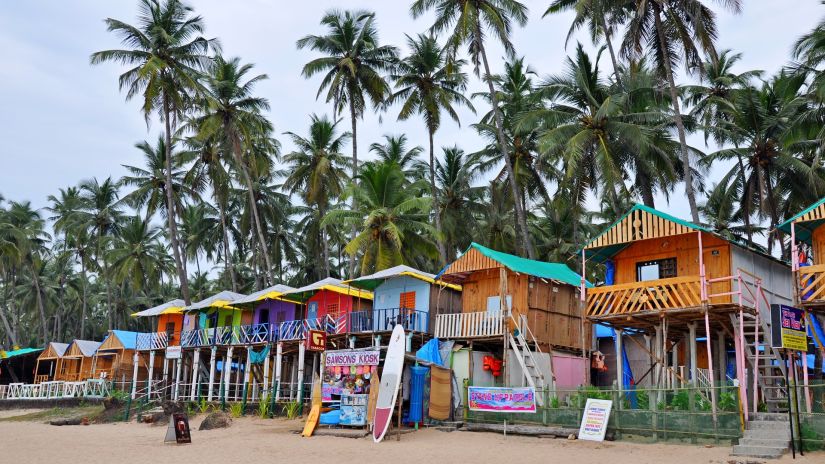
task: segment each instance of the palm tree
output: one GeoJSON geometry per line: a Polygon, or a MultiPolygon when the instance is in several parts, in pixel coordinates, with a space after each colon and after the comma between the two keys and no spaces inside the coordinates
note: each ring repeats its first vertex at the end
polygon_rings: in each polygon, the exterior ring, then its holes
{"type": "MultiPolygon", "coordinates": [[[[690,153],[686,138],[686,131],[679,101],[679,91],[675,82],[674,66],[683,58],[687,71],[702,67],[701,53],[716,57],[714,42],[717,36],[715,14],[699,0],[635,0],[635,10],[631,13],[622,47],[624,56],[632,60],[639,58],[647,51],[653,56],[657,71],[665,77],[670,94],[674,120],[677,129],[686,195],[694,223],[700,221],[690,160],[690,153]]],[[[738,12],[742,6],[740,0],[720,0],[719,2],[733,12],[738,12]]]]}
{"type": "Polygon", "coordinates": [[[196,262],[197,273],[200,273],[200,260],[201,256],[210,261],[220,255],[218,251],[222,243],[220,224],[214,207],[206,202],[185,206],[181,214],[181,239],[184,246],[186,260],[196,262]]]}
{"type": "Polygon", "coordinates": [[[119,185],[135,188],[122,198],[123,202],[136,209],[146,208],[145,215],[146,220],[151,219],[159,211],[162,217],[168,216],[167,206],[165,162],[167,152],[171,153],[176,161],[173,166],[172,178],[173,202],[176,217],[180,215],[182,211],[185,197],[198,198],[197,186],[192,188],[184,182],[185,171],[179,168],[179,154],[173,146],[171,150],[166,150],[164,137],[160,135],[153,147],[145,140],[134,145],[138,150],[142,152],[145,160],[146,167],[123,165],[130,174],[120,178],[119,185]]]}
{"type": "Polygon", "coordinates": [[[535,258],[535,251],[529,234],[524,207],[517,185],[515,172],[510,157],[504,129],[504,123],[489,64],[484,43],[485,35],[492,35],[501,43],[507,53],[512,56],[515,52],[510,37],[513,22],[520,26],[525,26],[528,16],[528,8],[517,0],[415,0],[411,8],[411,13],[414,19],[433,9],[437,15],[430,31],[436,34],[449,31],[446,47],[451,56],[455,56],[462,44],[467,44],[472,62],[478,75],[480,64],[485,69],[483,78],[487,83],[494,115],[494,120],[499,147],[510,182],[518,226],[524,248],[531,259],[535,258]]]}
{"type": "Polygon", "coordinates": [[[80,189],[84,204],[79,217],[91,235],[95,237],[94,262],[98,271],[98,278],[102,277],[106,287],[107,307],[109,330],[113,329],[114,318],[109,268],[104,249],[109,239],[118,232],[123,215],[119,200],[119,191],[115,182],[108,178],[101,183],[96,178],[81,183],[80,189]]]}
{"type": "Polygon", "coordinates": [[[764,228],[751,226],[746,222],[744,209],[739,202],[741,195],[737,190],[741,187],[742,183],[733,183],[727,184],[721,183],[712,187],[705,203],[700,205],[700,210],[705,221],[713,230],[730,240],[745,241],[751,246],[758,246],[752,239],[753,235],[762,233],[764,228]]]}
{"type": "Polygon", "coordinates": [[[375,142],[370,145],[370,152],[374,153],[380,161],[387,162],[393,162],[398,164],[409,180],[413,181],[424,178],[424,173],[427,168],[421,161],[419,157],[423,151],[422,147],[417,145],[407,150],[408,139],[406,135],[402,134],[397,136],[391,135],[384,135],[384,143],[375,142]]]}
{"type": "MultiPolygon", "coordinates": [[[[173,185],[172,174],[172,136],[176,123],[190,107],[191,92],[198,90],[200,86],[197,81],[199,72],[209,61],[207,54],[210,48],[219,48],[217,40],[203,38],[204,25],[201,16],[193,16],[193,9],[179,0],[140,0],[137,27],[113,18],[106,18],[107,30],[119,36],[123,44],[132,48],[107,50],[93,53],[90,60],[93,65],[113,61],[131,67],[119,77],[120,90],[126,90],[127,101],[141,94],[143,98],[141,109],[148,125],[152,113],[157,112],[165,125],[165,141],[167,153],[165,161],[166,184],[173,185]]],[[[168,235],[171,242],[182,294],[186,304],[190,303],[187,277],[178,238],[172,189],[166,189],[168,235]]]]}
{"type": "Polygon", "coordinates": [[[422,255],[431,258],[436,258],[438,254],[437,246],[428,238],[436,233],[428,220],[432,200],[428,197],[416,195],[406,184],[403,173],[395,163],[371,163],[365,164],[356,179],[359,183],[352,185],[351,194],[357,197],[358,210],[338,209],[329,212],[320,223],[322,227],[342,221],[356,224],[360,230],[356,237],[346,245],[345,251],[352,256],[361,252],[361,271],[363,275],[405,263],[416,263],[422,255]]]}
{"type": "Polygon", "coordinates": [[[439,192],[439,202],[435,207],[435,213],[440,216],[443,229],[443,238],[447,254],[447,262],[455,260],[457,250],[462,250],[468,247],[473,239],[477,224],[476,218],[483,217],[488,211],[483,201],[484,187],[473,186],[473,182],[476,178],[478,162],[474,157],[466,155],[462,149],[454,146],[443,148],[443,160],[436,160],[436,181],[439,192]]]}
{"type": "MultiPolygon", "coordinates": [[[[317,212],[317,217],[322,218],[326,215],[332,202],[341,196],[348,181],[345,169],[347,163],[342,151],[343,147],[350,138],[349,132],[338,135],[337,126],[340,120],[333,122],[323,116],[312,115],[308,138],[287,131],[297,149],[286,155],[283,160],[286,166],[285,172],[289,173],[284,182],[284,189],[291,194],[299,194],[306,205],[313,207],[317,212]]],[[[319,230],[321,237],[323,267],[326,277],[330,275],[330,258],[326,227],[322,225],[319,230]]]]}
{"type": "Polygon", "coordinates": [[[616,31],[616,26],[624,21],[629,10],[627,1],[621,0],[554,0],[542,16],[545,17],[551,14],[555,14],[573,10],[576,14],[567,35],[565,47],[573,35],[579,30],[586,27],[594,44],[603,36],[609,52],[615,78],[618,84],[621,85],[620,67],[611,37],[616,31]]]}
{"type": "Polygon", "coordinates": [[[218,137],[230,149],[233,156],[235,167],[246,185],[254,228],[267,271],[267,281],[274,279],[273,268],[270,255],[266,249],[266,237],[254,196],[253,182],[249,170],[250,160],[243,158],[253,150],[256,139],[272,131],[272,125],[261,112],[269,109],[269,102],[264,98],[252,96],[255,84],[268,77],[264,74],[258,75],[245,80],[247,75],[253,68],[252,64],[241,64],[239,57],[227,60],[220,56],[216,56],[213,63],[208,68],[206,79],[205,104],[202,109],[203,113],[194,122],[201,138],[218,137]]]}
{"type": "MultiPolygon", "coordinates": [[[[382,74],[391,71],[397,62],[398,50],[395,46],[380,45],[376,26],[374,13],[362,10],[341,12],[337,10],[330,10],[322,18],[320,24],[328,30],[326,35],[308,35],[297,41],[296,45],[299,49],[308,48],[326,55],[310,61],[302,68],[302,75],[307,79],[319,73],[324,73],[316,98],[326,91],[325,102],[333,104],[333,119],[345,109],[349,109],[351,124],[352,150],[352,178],[358,174],[357,120],[363,116],[368,101],[377,109],[391,93],[390,87],[382,74]]],[[[355,263],[351,262],[349,268],[352,275],[355,268],[355,263]]]]}
{"type": "MultiPolygon", "coordinates": [[[[404,121],[417,114],[423,118],[429,136],[429,175],[430,191],[435,204],[439,204],[438,191],[435,180],[435,158],[434,135],[441,125],[441,113],[445,113],[457,123],[461,122],[454,106],[463,105],[474,110],[471,102],[464,94],[467,84],[467,75],[461,72],[461,67],[466,63],[462,60],[453,60],[439,44],[433,35],[419,34],[415,39],[407,35],[407,43],[411,53],[399,62],[396,70],[391,77],[395,82],[396,90],[388,99],[387,104],[402,103],[398,119],[404,121]]],[[[442,265],[446,263],[447,253],[443,238],[443,232],[440,215],[434,213],[438,244],[442,265]]]]}
{"type": "Polygon", "coordinates": [[[135,291],[151,289],[159,285],[161,275],[167,271],[171,272],[173,268],[169,261],[167,251],[160,241],[161,231],[156,227],[150,225],[148,221],[137,216],[123,219],[119,234],[113,242],[112,246],[108,253],[108,259],[111,263],[112,277],[115,283],[120,284],[128,283],[135,291]]]}

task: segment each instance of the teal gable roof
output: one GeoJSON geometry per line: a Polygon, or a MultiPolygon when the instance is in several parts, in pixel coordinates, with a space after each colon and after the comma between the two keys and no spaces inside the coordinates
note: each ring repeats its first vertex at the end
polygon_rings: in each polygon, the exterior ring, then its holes
{"type": "MultiPolygon", "coordinates": [[[[561,263],[552,263],[528,259],[491,249],[473,242],[468,249],[475,249],[485,256],[501,264],[512,271],[546,279],[550,279],[576,286],[581,286],[581,276],[566,265],[561,263]]],[[[585,282],[588,287],[592,287],[592,284],[585,282]]]]}

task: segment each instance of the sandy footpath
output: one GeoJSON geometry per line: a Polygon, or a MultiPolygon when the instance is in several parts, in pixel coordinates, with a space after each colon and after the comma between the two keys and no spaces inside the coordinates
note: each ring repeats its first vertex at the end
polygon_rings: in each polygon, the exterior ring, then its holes
{"type": "MultiPolygon", "coordinates": [[[[56,427],[36,422],[0,422],[0,463],[81,463],[182,462],[213,463],[306,462],[321,463],[339,459],[343,456],[365,458],[378,452],[391,453],[386,460],[392,464],[487,463],[503,464],[560,463],[584,464],[596,462],[609,464],[678,463],[727,463],[746,462],[729,456],[730,447],[709,448],[681,445],[648,445],[623,442],[599,443],[496,435],[489,433],[454,432],[450,433],[428,430],[402,435],[400,443],[394,438],[377,445],[369,439],[325,437],[302,438],[291,432],[301,426],[299,421],[269,420],[250,418],[235,420],[228,430],[196,431],[200,418],[192,420],[192,445],[164,445],[165,426],[138,424],[106,424],[56,427]]],[[[825,454],[819,452],[794,461],[800,463],[825,463],[825,454]]],[[[788,454],[783,459],[769,462],[793,462],[788,454]]]]}

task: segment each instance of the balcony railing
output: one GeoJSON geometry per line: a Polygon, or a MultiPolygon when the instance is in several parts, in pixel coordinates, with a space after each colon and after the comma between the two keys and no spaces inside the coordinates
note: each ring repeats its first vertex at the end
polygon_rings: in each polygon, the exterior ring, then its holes
{"type": "Polygon", "coordinates": [[[353,312],[349,314],[349,332],[354,333],[377,332],[391,332],[397,324],[401,324],[406,332],[412,332],[427,333],[429,329],[429,313],[425,311],[397,308],[385,308],[353,312]]]}
{"type": "Polygon", "coordinates": [[[804,266],[799,268],[799,277],[800,281],[799,285],[801,298],[804,303],[825,300],[825,264],[820,265],[804,266]]]}
{"type": "Polygon", "coordinates": [[[602,316],[620,314],[627,314],[651,310],[666,310],[680,308],[699,307],[702,302],[700,280],[699,276],[689,276],[605,286],[587,289],[586,294],[586,316],[602,316]]]}
{"type": "Polygon", "coordinates": [[[140,351],[145,350],[156,350],[165,349],[168,345],[169,337],[166,332],[154,332],[152,333],[138,333],[136,340],[136,349],[140,351]]]}
{"type": "Polygon", "coordinates": [[[238,327],[238,342],[243,345],[260,344],[266,343],[272,340],[271,328],[269,323],[252,324],[238,327]]]}
{"type": "Polygon", "coordinates": [[[500,336],[504,334],[504,324],[500,314],[496,313],[480,312],[470,312],[466,313],[446,314],[439,314],[436,318],[434,337],[447,339],[456,338],[463,339],[474,338],[480,338],[500,336]]]}

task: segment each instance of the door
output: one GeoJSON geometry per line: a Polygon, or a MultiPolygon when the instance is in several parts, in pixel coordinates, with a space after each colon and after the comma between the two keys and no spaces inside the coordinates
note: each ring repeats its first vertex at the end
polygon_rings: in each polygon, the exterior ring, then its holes
{"type": "MultiPolygon", "coordinates": [[[[731,276],[729,248],[725,246],[719,246],[717,247],[707,248],[703,250],[703,258],[705,269],[705,278],[710,279],[731,276]]],[[[730,279],[718,282],[715,282],[708,285],[708,296],[732,291],[730,279]]],[[[712,304],[721,304],[731,302],[731,295],[722,295],[724,296],[713,297],[708,301],[712,304]]]]}
{"type": "Polygon", "coordinates": [[[318,302],[309,302],[307,306],[307,319],[314,320],[312,319],[317,319],[318,315],[318,302]]]}

